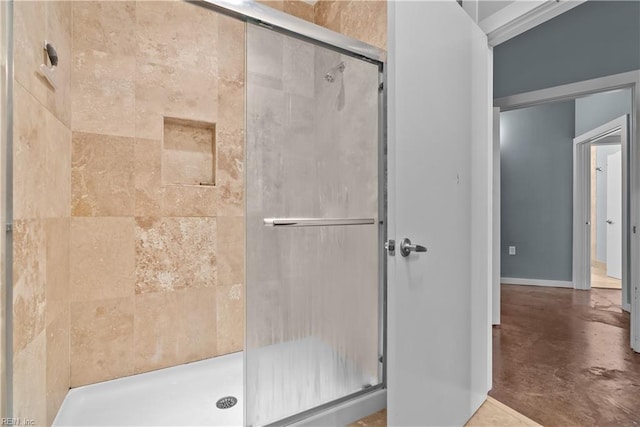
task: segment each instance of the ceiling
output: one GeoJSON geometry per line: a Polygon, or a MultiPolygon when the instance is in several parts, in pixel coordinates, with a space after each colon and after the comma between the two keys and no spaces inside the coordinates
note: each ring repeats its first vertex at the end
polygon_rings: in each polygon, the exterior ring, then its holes
{"type": "Polygon", "coordinates": [[[478,21],[480,22],[489,16],[494,14],[498,11],[515,2],[510,0],[487,0],[485,1],[479,1],[478,8],[478,21]]]}

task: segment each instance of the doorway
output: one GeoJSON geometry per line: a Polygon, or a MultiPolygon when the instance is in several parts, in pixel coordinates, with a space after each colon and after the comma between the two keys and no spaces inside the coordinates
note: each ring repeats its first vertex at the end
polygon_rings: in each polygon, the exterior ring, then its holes
{"type": "Polygon", "coordinates": [[[621,306],[626,312],[631,310],[631,294],[629,288],[629,249],[630,245],[629,220],[629,186],[628,169],[629,149],[628,116],[624,115],[578,136],[574,139],[573,234],[573,282],[576,289],[589,290],[592,286],[621,289],[621,306]]]}
{"type": "MultiPolygon", "coordinates": [[[[591,261],[591,241],[578,248],[584,253],[583,263],[586,267],[584,280],[576,277],[578,271],[565,263],[564,276],[547,276],[548,283],[519,283],[539,286],[502,286],[502,312],[503,328],[494,330],[494,396],[543,424],[585,424],[574,421],[585,414],[598,424],[607,424],[609,415],[603,408],[613,402],[619,407],[634,404],[626,401],[625,393],[607,394],[606,405],[589,398],[599,394],[599,387],[610,387],[613,382],[609,373],[619,369],[625,380],[638,370],[637,344],[634,340],[634,318],[622,309],[623,290],[591,288],[591,261]],[[555,406],[568,389],[578,389],[588,387],[587,407],[578,399],[555,406]],[[524,394],[540,396],[532,406],[514,396],[524,394]],[[569,289],[560,289],[554,280],[563,280],[569,289]],[[584,407],[578,414],[570,412],[571,405],[584,407]],[[527,365],[526,372],[514,374],[516,367],[527,365]],[[579,355],[565,349],[583,348],[579,355]],[[530,340],[515,337],[535,337],[530,340]]],[[[635,182],[630,175],[637,160],[628,153],[634,154],[636,105],[633,90],[624,89],[627,95],[626,112],[590,120],[576,119],[586,112],[585,101],[592,97],[591,112],[600,114],[604,109],[602,98],[619,94],[602,85],[597,93],[553,90],[541,95],[536,103],[524,102],[520,105],[536,112],[538,118],[528,131],[517,131],[506,122],[501,123],[503,141],[501,147],[502,155],[514,155],[513,150],[526,136],[532,139],[529,156],[520,156],[520,163],[502,163],[502,195],[511,194],[510,206],[531,206],[531,199],[537,197],[534,204],[551,212],[546,214],[523,209],[520,216],[513,217],[513,211],[502,210],[503,219],[511,214],[513,227],[522,224],[517,230],[528,230],[531,237],[539,240],[546,228],[538,224],[556,228],[561,221],[570,237],[562,240],[563,254],[574,254],[572,243],[575,234],[572,226],[566,227],[567,219],[588,238],[591,234],[591,148],[621,146],[618,152],[602,154],[606,162],[613,153],[609,167],[618,159],[619,172],[613,172],[620,180],[620,206],[626,200],[619,219],[609,218],[613,223],[628,224],[628,251],[631,247],[636,206],[633,198],[635,182]],[[537,176],[546,179],[553,178],[542,195],[538,196],[540,189],[531,178],[537,176]],[[574,170],[582,185],[577,192],[572,187],[574,170]],[[576,209],[572,199],[581,196],[581,205],[576,209]],[[565,131],[557,140],[551,140],[549,133],[556,134],[565,131]],[[557,205],[569,209],[568,219],[565,208],[559,215],[557,205]],[[574,215],[584,215],[576,221],[574,215]],[[555,162],[561,157],[562,166],[555,162]],[[514,189],[519,180],[522,185],[514,189]],[[624,131],[630,139],[623,138],[624,131]]],[[[529,248],[512,230],[503,228],[502,251],[507,252],[507,268],[527,267],[532,264],[521,262],[530,253],[529,248]],[[516,246],[515,255],[508,255],[510,245],[516,246]]],[[[560,246],[546,243],[535,255],[545,261],[559,259],[548,255],[560,246]]],[[[508,108],[521,124],[527,118],[519,116],[525,108],[508,108]]],[[[627,252],[622,249],[623,238],[619,240],[620,258],[627,252]]],[[[550,272],[544,262],[540,271],[550,272]]],[[[557,231],[550,237],[557,238],[561,234],[557,231]]],[[[579,85],[582,91],[589,85],[579,85]]]]}
{"type": "MultiPolygon", "coordinates": [[[[603,102],[584,103],[585,99],[619,95],[624,92],[628,99],[626,109],[608,117],[608,121],[626,114],[627,122],[625,129],[628,134],[628,156],[622,155],[622,168],[628,168],[629,177],[623,180],[623,191],[627,192],[628,207],[623,207],[624,214],[621,222],[630,224],[629,230],[623,232],[628,238],[622,240],[627,242],[627,259],[635,259],[639,246],[633,229],[638,225],[638,200],[636,192],[638,153],[636,146],[638,139],[638,129],[637,122],[640,111],[637,90],[640,85],[640,75],[636,72],[628,72],[510,96],[494,99],[494,105],[500,113],[500,121],[496,121],[495,129],[499,131],[502,139],[505,132],[502,113],[521,110],[527,107],[550,105],[561,102],[574,101],[584,114],[582,119],[576,122],[575,132],[572,136],[585,134],[604,122],[594,123],[592,118],[603,110],[603,102]]],[[[590,278],[590,246],[581,243],[574,246],[570,237],[569,246],[572,259],[578,248],[584,253],[574,259],[587,260],[582,266],[571,265],[567,277],[560,280],[543,280],[543,286],[565,287],[585,290],[590,278]]],[[[632,296],[634,289],[629,285],[625,297],[629,304],[624,308],[630,312],[630,347],[636,351],[640,351],[640,340],[638,336],[640,321],[640,313],[635,309],[632,296]]],[[[505,282],[504,256],[501,256],[501,277],[494,282],[510,283],[525,285],[539,284],[540,280],[521,279],[517,282],[505,282]]],[[[638,273],[638,266],[634,263],[629,263],[622,268],[629,276],[629,283],[634,283],[638,273]]],[[[500,190],[494,192],[494,197],[501,201],[505,192],[504,167],[494,173],[500,173],[503,177],[500,190]]],[[[500,252],[504,255],[508,247],[505,242],[505,231],[503,226],[502,231],[500,252]]],[[[581,230],[591,218],[585,215],[577,221],[570,216],[574,225],[582,223],[581,230]]],[[[500,292],[494,292],[492,299],[494,306],[499,304],[500,292]]],[[[584,203],[589,203],[587,188],[583,188],[584,203]]],[[[494,324],[500,324],[500,313],[494,313],[494,324]]],[[[500,156],[504,155],[504,142],[499,146],[500,156]]],[[[568,196],[569,206],[573,197],[570,192],[568,196]]],[[[572,235],[580,235],[574,227],[572,235]]],[[[589,212],[585,208],[574,212],[589,212]]],[[[583,177],[583,182],[587,182],[590,176],[583,177]]],[[[556,217],[552,216],[549,222],[554,223],[556,217]]],[[[522,255],[518,248],[517,256],[522,255]]],[[[507,278],[518,277],[507,275],[507,278]]],[[[524,193],[520,193],[525,201],[524,193]]],[[[530,225],[522,223],[526,228],[530,225]]],[[[593,134],[593,138],[600,136],[593,134]]],[[[507,179],[506,183],[511,184],[507,179]]]]}
{"type": "Polygon", "coordinates": [[[613,135],[607,138],[614,140],[608,143],[601,140],[590,144],[590,155],[591,159],[589,168],[590,178],[590,225],[591,245],[590,266],[591,270],[590,279],[592,288],[622,289],[622,233],[621,226],[622,200],[621,145],[619,141],[621,135],[613,135]]]}

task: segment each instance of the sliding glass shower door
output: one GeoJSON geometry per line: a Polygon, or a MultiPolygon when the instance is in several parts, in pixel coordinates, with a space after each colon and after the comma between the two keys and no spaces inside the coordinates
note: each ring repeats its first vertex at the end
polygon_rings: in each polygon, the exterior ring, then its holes
{"type": "Polygon", "coordinates": [[[378,156],[379,66],[250,23],[247,27],[246,233],[246,328],[245,367],[246,425],[265,425],[381,383],[380,355],[379,214],[378,156]]]}

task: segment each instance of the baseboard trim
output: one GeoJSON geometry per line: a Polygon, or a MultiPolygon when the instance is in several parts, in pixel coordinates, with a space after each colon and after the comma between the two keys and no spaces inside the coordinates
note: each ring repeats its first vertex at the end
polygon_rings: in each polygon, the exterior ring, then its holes
{"type": "Polygon", "coordinates": [[[536,279],[518,278],[502,277],[500,283],[507,285],[518,285],[537,286],[546,287],[569,288],[573,288],[573,281],[568,281],[548,280],[536,279]]]}

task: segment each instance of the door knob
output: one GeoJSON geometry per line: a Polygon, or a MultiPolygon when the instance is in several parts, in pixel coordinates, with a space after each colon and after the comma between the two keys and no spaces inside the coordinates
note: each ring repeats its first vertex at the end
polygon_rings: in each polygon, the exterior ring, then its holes
{"type": "Polygon", "coordinates": [[[400,246],[400,250],[401,254],[403,257],[407,257],[412,252],[427,252],[427,248],[423,246],[415,244],[412,244],[410,239],[409,238],[405,238],[401,241],[400,246]]]}
{"type": "Polygon", "coordinates": [[[612,220],[606,220],[606,223],[610,225],[614,223],[612,220]]]}

